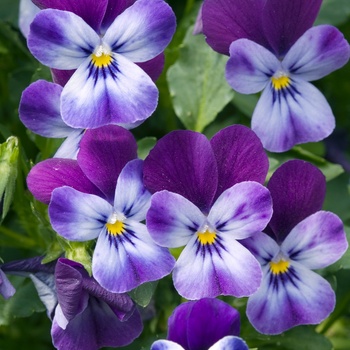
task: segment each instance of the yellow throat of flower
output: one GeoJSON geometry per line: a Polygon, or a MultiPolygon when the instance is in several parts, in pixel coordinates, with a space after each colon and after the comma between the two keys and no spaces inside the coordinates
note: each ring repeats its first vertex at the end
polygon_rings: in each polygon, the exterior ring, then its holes
{"type": "Polygon", "coordinates": [[[272,262],[268,263],[270,264],[270,269],[272,273],[272,274],[276,275],[285,273],[288,271],[290,264],[288,261],[282,259],[277,262],[270,261],[272,262]]]}
{"type": "Polygon", "coordinates": [[[102,45],[100,45],[94,52],[91,56],[92,61],[95,66],[99,68],[105,67],[109,65],[112,61],[112,57],[111,52],[109,49],[102,45]]]}
{"type": "Polygon", "coordinates": [[[208,229],[207,229],[203,232],[197,232],[197,236],[200,243],[203,245],[209,244],[210,245],[214,243],[216,239],[216,233],[211,231],[208,229]]]}
{"type": "Polygon", "coordinates": [[[286,88],[290,85],[290,78],[286,75],[281,75],[276,77],[276,76],[271,77],[271,80],[273,88],[278,91],[279,90],[286,88]]]}
{"type": "Polygon", "coordinates": [[[124,230],[124,224],[122,221],[118,221],[118,220],[113,223],[106,223],[106,226],[108,233],[114,236],[123,234],[124,230]]]}

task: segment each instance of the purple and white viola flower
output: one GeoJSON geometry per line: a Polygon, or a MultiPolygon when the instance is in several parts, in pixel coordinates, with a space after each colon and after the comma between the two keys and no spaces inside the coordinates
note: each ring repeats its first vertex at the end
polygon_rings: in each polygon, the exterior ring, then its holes
{"type": "Polygon", "coordinates": [[[21,32],[25,38],[27,38],[29,33],[30,28],[30,24],[31,24],[36,15],[40,10],[31,0],[20,0],[19,9],[19,17],[18,24],[21,31],[21,32]]]}
{"type": "Polygon", "coordinates": [[[226,68],[226,78],[231,87],[240,93],[249,94],[263,91],[252,117],[252,128],[260,138],[265,148],[274,152],[283,152],[300,143],[319,141],[330,135],[335,126],[335,121],[331,108],[322,93],[309,82],[319,79],[340,68],[348,62],[350,54],[349,45],[337,28],[327,25],[312,27],[320,8],[322,0],[266,0],[205,0],[202,11],[203,31],[207,38],[208,44],[216,51],[230,55],[226,68]]]}
{"type": "MultiPolygon", "coordinates": [[[[84,19],[72,12],[55,9],[46,9],[39,12],[31,25],[28,40],[28,45],[32,53],[39,61],[53,69],[64,70],[76,70],[63,89],[61,99],[61,111],[64,122],[73,128],[94,128],[109,124],[115,124],[123,126],[138,125],[151,115],[157,106],[158,98],[158,90],[149,75],[135,63],[148,62],[161,54],[170,41],[174,33],[176,24],[175,16],[170,7],[162,0],[137,0],[130,6],[118,0],[110,1],[113,5],[112,11],[105,12],[110,2],[106,1],[77,4],[78,12],[84,13],[84,19]],[[83,20],[89,18],[90,25],[83,20]]],[[[68,1],[63,1],[61,8],[68,9],[74,5],[68,5],[68,1]]],[[[56,1],[42,1],[45,6],[50,5],[56,1]]],[[[153,69],[153,64],[148,64],[148,68],[153,69]]]]}
{"type": "Polygon", "coordinates": [[[204,349],[213,350],[248,350],[246,343],[239,337],[240,325],[239,315],[238,311],[228,304],[218,299],[205,298],[200,300],[186,302],[178,306],[173,312],[168,321],[168,333],[167,340],[158,340],[152,344],[151,350],[200,350],[204,349]]]}
{"type": "Polygon", "coordinates": [[[163,247],[174,248],[186,246],[176,263],[173,273],[174,285],[180,295],[188,299],[197,299],[221,295],[248,296],[260,287],[261,277],[260,265],[249,251],[238,242],[242,239],[249,237],[264,229],[272,214],[271,198],[267,189],[261,185],[267,173],[268,161],[260,141],[250,129],[236,125],[224,129],[217,133],[210,141],[202,134],[190,131],[174,131],[159,140],[145,160],[144,169],[144,181],[147,188],[153,193],[150,208],[147,214],[146,223],[150,234],[156,243],[163,247]]]}
{"type": "Polygon", "coordinates": [[[248,299],[247,310],[247,316],[252,325],[260,332],[266,334],[278,334],[295,326],[305,324],[317,324],[324,320],[333,311],[335,304],[335,294],[328,282],[312,270],[324,268],[337,261],[344,253],[348,246],[342,222],[335,214],[321,210],[325,195],[326,182],[323,174],[314,166],[306,162],[298,160],[291,160],[279,167],[272,176],[268,184],[268,188],[272,197],[274,209],[273,215],[265,233],[259,233],[241,242],[259,259],[263,272],[263,279],[260,289],[248,299]]]}

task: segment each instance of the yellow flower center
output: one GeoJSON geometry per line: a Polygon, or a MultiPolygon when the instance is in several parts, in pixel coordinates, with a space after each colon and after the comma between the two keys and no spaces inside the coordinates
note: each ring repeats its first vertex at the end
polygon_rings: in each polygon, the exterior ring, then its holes
{"type": "Polygon", "coordinates": [[[214,243],[216,239],[216,233],[211,231],[208,229],[207,229],[203,232],[197,232],[197,235],[198,239],[202,245],[210,244],[208,245],[210,245],[214,243]]]}
{"type": "Polygon", "coordinates": [[[289,86],[290,84],[290,79],[288,76],[284,75],[282,75],[275,77],[276,76],[271,77],[271,79],[272,85],[275,90],[280,90],[285,88],[289,86]]]}
{"type": "Polygon", "coordinates": [[[270,264],[270,268],[271,272],[275,275],[286,273],[288,271],[290,264],[288,261],[282,259],[277,262],[270,261],[272,262],[268,263],[270,264]]]}
{"type": "Polygon", "coordinates": [[[122,221],[118,221],[118,220],[113,223],[106,223],[106,227],[109,234],[116,236],[116,235],[120,235],[124,233],[124,224],[122,221]]]}
{"type": "Polygon", "coordinates": [[[112,58],[111,51],[106,47],[102,45],[100,45],[94,52],[91,56],[93,64],[97,67],[100,68],[107,66],[112,62],[112,58]]]}

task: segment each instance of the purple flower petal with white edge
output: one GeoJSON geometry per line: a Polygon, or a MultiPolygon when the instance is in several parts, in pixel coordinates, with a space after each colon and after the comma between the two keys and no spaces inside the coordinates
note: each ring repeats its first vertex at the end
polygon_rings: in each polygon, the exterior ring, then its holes
{"type": "Polygon", "coordinates": [[[264,47],[252,41],[245,39],[241,39],[234,42],[230,46],[230,57],[226,66],[226,78],[230,86],[237,91],[244,94],[249,94],[256,93],[264,89],[267,85],[270,79],[280,68],[281,64],[277,58],[269,51],[264,47]]]}
{"type": "Polygon", "coordinates": [[[166,191],[161,191],[154,194],[151,199],[151,206],[147,213],[146,222],[148,230],[153,240],[160,246],[172,248],[180,247],[186,245],[194,234],[205,223],[206,219],[204,215],[195,205],[185,198],[178,194],[166,191]]]}
{"type": "Polygon", "coordinates": [[[77,159],[77,155],[80,147],[80,142],[84,134],[85,130],[81,129],[77,129],[73,131],[68,135],[68,137],[63,142],[56,152],[54,156],[56,158],[62,158],[77,159]]]}
{"type": "Polygon", "coordinates": [[[229,51],[229,47],[232,42],[239,39],[244,38],[254,41],[266,47],[268,45],[262,29],[262,21],[261,16],[265,2],[261,0],[205,0],[203,4],[202,14],[203,26],[203,32],[206,37],[207,42],[215,51],[228,55],[229,51]]]}
{"type": "Polygon", "coordinates": [[[100,39],[97,33],[82,19],[78,16],[70,12],[52,9],[47,9],[39,12],[32,23],[30,28],[30,32],[28,38],[28,46],[32,54],[42,63],[52,68],[61,69],[77,69],[81,64],[95,49],[100,43],[100,39]]]}
{"type": "Polygon", "coordinates": [[[350,47],[343,34],[335,27],[327,25],[322,25],[310,29],[296,42],[283,59],[283,64],[290,72],[294,76],[299,76],[303,79],[309,81],[316,80],[321,78],[340,68],[348,62],[350,54],[350,47]]]}
{"type": "Polygon", "coordinates": [[[326,182],[325,177],[318,168],[307,162],[300,160],[291,160],[281,165],[274,173],[267,186],[272,196],[274,211],[269,225],[275,235],[277,241],[281,243],[284,239],[297,224],[304,219],[317,211],[321,210],[325,198],[326,190],[326,182]]]}
{"type": "Polygon", "coordinates": [[[152,114],[157,106],[158,98],[158,89],[148,75],[139,67],[124,57],[115,53],[111,53],[108,59],[108,63],[104,64],[98,62],[94,63],[93,58],[90,57],[86,58],[73,75],[66,85],[62,93],[61,106],[62,119],[69,125],[76,128],[94,128],[109,124],[115,124],[123,126],[142,122],[152,114]]]}
{"type": "Polygon", "coordinates": [[[317,324],[323,321],[333,311],[335,304],[335,295],[329,283],[319,275],[301,265],[296,262],[292,262],[287,265],[286,270],[281,266],[272,268],[270,265],[263,267],[264,275],[261,286],[258,291],[249,298],[247,306],[247,315],[250,322],[260,333],[267,334],[279,334],[295,326],[303,324],[317,324]]]}
{"type": "Polygon", "coordinates": [[[144,164],[144,183],[151,193],[163,190],[167,190],[181,195],[186,198],[198,207],[201,211],[208,212],[214,198],[217,188],[218,174],[216,160],[210,143],[205,136],[197,132],[182,130],[178,130],[170,133],[159,140],[146,158],[144,164]]]}
{"type": "Polygon", "coordinates": [[[331,134],[335,126],[335,119],[331,109],[326,99],[318,89],[309,83],[296,77],[290,77],[282,76],[269,84],[263,92],[259,100],[252,117],[252,129],[258,136],[261,140],[265,149],[274,152],[283,152],[288,150],[297,144],[320,141],[331,134]]]}
{"type": "Polygon", "coordinates": [[[145,219],[147,210],[149,209],[151,196],[148,190],[144,187],[143,180],[143,161],[139,159],[136,159],[129,162],[123,169],[118,178],[115,194],[114,206],[114,210],[123,213],[126,218],[141,221],[145,219]]]}
{"type": "Polygon", "coordinates": [[[0,294],[3,298],[8,299],[14,295],[16,291],[14,287],[13,287],[11,283],[8,279],[4,272],[0,269],[0,294]]]}
{"type": "Polygon", "coordinates": [[[168,320],[168,340],[172,341],[179,344],[185,349],[208,349],[219,340],[226,336],[238,335],[240,330],[240,317],[238,311],[228,304],[218,299],[206,298],[196,301],[191,301],[178,305],[168,320]]]}
{"type": "Polygon", "coordinates": [[[29,129],[35,133],[45,137],[58,138],[67,137],[72,132],[72,128],[65,124],[62,119],[60,111],[60,99],[62,90],[62,86],[42,80],[38,80],[32,84],[23,91],[19,107],[19,116],[23,124],[29,129]]]}
{"type": "Polygon", "coordinates": [[[115,52],[134,62],[142,62],[147,61],[160,54],[164,50],[171,40],[176,28],[176,21],[175,16],[170,6],[164,0],[138,0],[118,16],[107,30],[102,40],[115,52]]]}
{"type": "Polygon", "coordinates": [[[249,349],[246,343],[241,338],[233,336],[226,336],[211,347],[207,350],[249,350],[249,349]]]}
{"type": "Polygon", "coordinates": [[[80,192],[70,187],[65,186],[63,187],[57,188],[52,192],[52,196],[49,208],[49,214],[52,227],[58,234],[71,241],[85,241],[97,238],[103,228],[109,217],[113,212],[113,207],[105,200],[97,196],[80,192]]]}
{"type": "Polygon", "coordinates": [[[184,348],[180,345],[174,342],[167,340],[156,340],[151,346],[150,350],[184,350],[184,348]]]}
{"type": "Polygon", "coordinates": [[[261,14],[263,29],[263,31],[272,49],[278,57],[282,57],[296,41],[300,37],[312,26],[317,16],[323,0],[292,0],[266,0],[261,14]]]}
{"type": "Polygon", "coordinates": [[[281,251],[286,254],[289,258],[302,264],[309,269],[320,269],[328,266],[340,259],[347,249],[348,245],[342,222],[337,215],[330,212],[320,211],[313,214],[297,224],[287,236],[281,246],[281,251]]]}
{"type": "Polygon", "coordinates": [[[45,160],[35,165],[30,171],[27,177],[27,187],[36,199],[47,204],[50,202],[52,191],[56,188],[64,186],[69,186],[81,192],[93,194],[104,197],[100,190],[90,181],[79,166],[76,160],[54,158],[45,160]]]}
{"type": "Polygon", "coordinates": [[[21,32],[25,38],[27,38],[29,33],[30,28],[30,24],[31,24],[36,15],[40,10],[37,6],[35,6],[31,0],[20,0],[19,7],[19,19],[18,24],[21,32]]]}
{"type": "Polygon", "coordinates": [[[146,282],[158,280],[169,274],[174,267],[175,261],[167,249],[160,247],[154,243],[149,234],[145,225],[125,218],[122,222],[117,220],[115,223],[107,223],[106,228],[101,233],[98,239],[94,252],[92,262],[92,271],[95,278],[103,287],[110,291],[118,293],[129,291],[146,282]]]}
{"type": "Polygon", "coordinates": [[[116,184],[121,171],[128,162],[137,157],[137,144],[133,135],[127,130],[118,126],[108,126],[91,130],[87,130],[84,135],[80,143],[80,148],[77,160],[83,172],[105,195],[108,201],[112,204],[114,200],[116,184]]]}
{"type": "Polygon", "coordinates": [[[198,234],[193,237],[185,247],[176,263],[173,273],[173,277],[174,285],[180,295],[188,299],[198,299],[206,297],[215,297],[221,295],[230,295],[238,297],[248,296],[254,293],[260,286],[262,275],[260,264],[247,249],[230,236],[217,234],[213,237],[206,231],[203,238],[198,234]]]}
{"type": "Polygon", "coordinates": [[[255,181],[263,184],[267,174],[269,165],[268,158],[264,150],[260,140],[251,129],[242,125],[232,125],[221,130],[213,136],[210,142],[214,152],[217,161],[218,175],[218,183],[216,197],[218,197],[223,191],[240,182],[245,181],[255,181]]]}

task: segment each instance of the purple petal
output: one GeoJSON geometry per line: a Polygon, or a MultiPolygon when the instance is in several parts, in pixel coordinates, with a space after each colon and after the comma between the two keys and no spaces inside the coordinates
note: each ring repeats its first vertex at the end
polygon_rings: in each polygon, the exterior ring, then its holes
{"type": "Polygon", "coordinates": [[[80,146],[80,142],[84,134],[85,130],[81,129],[71,129],[74,130],[68,136],[55,153],[54,158],[61,158],[76,159],[80,146]]]}
{"type": "Polygon", "coordinates": [[[260,289],[253,295],[249,298],[247,306],[247,315],[250,322],[260,333],[267,334],[279,334],[295,326],[303,324],[317,324],[323,321],[333,311],[335,304],[335,295],[329,283],[323,278],[299,264],[293,263],[287,272],[274,275],[269,270],[269,266],[265,266],[265,274],[260,289]]]}
{"type": "Polygon", "coordinates": [[[207,350],[249,350],[248,346],[247,345],[241,338],[233,336],[227,336],[222,339],[216,343],[210,348],[207,350]]]}
{"type": "Polygon", "coordinates": [[[263,230],[267,225],[272,215],[272,203],[270,193],[265,187],[258,183],[254,182],[241,182],[224,191],[213,205],[208,216],[208,221],[215,226],[216,230],[222,234],[229,235],[237,239],[243,239],[263,230]]]}
{"type": "Polygon", "coordinates": [[[319,211],[303,220],[294,227],[283,242],[281,246],[281,250],[287,253],[291,259],[298,262],[311,269],[320,269],[328,266],[340,259],[347,249],[348,245],[342,222],[337,215],[330,212],[319,211]]]}
{"type": "Polygon", "coordinates": [[[274,152],[283,152],[298,144],[310,142],[316,142],[322,140],[331,134],[335,126],[335,120],[331,109],[326,99],[319,90],[309,83],[295,77],[290,79],[289,86],[276,89],[270,83],[265,89],[256,107],[252,117],[252,129],[258,136],[267,150],[274,152]]]}
{"type": "Polygon", "coordinates": [[[185,349],[181,346],[180,345],[168,340],[156,340],[151,346],[150,350],[183,350],[185,349]]]}
{"type": "Polygon", "coordinates": [[[260,183],[264,183],[268,170],[269,165],[267,156],[259,139],[249,128],[241,125],[233,125],[219,131],[210,141],[212,147],[217,161],[219,183],[216,195],[217,197],[225,190],[239,182],[246,181],[255,181],[260,183]]]}
{"type": "Polygon", "coordinates": [[[235,90],[241,93],[246,94],[256,93],[264,89],[268,83],[271,76],[279,69],[281,64],[273,54],[265,48],[254,42],[246,39],[241,39],[232,43],[230,47],[230,57],[227,63],[226,70],[226,78],[230,86],[235,90]]]}
{"type": "Polygon", "coordinates": [[[133,124],[138,125],[152,114],[157,106],[158,98],[158,89],[148,75],[139,67],[121,55],[113,54],[110,62],[107,66],[99,67],[95,65],[90,56],[85,60],[73,75],[63,89],[61,104],[63,120],[70,126],[78,128],[94,128],[109,124],[115,124],[123,126],[133,124]]]}
{"type": "Polygon", "coordinates": [[[55,159],[48,159],[39,163],[32,168],[27,177],[27,184],[28,188],[35,198],[40,201],[48,204],[50,201],[52,191],[56,188],[64,186],[69,186],[79,191],[103,196],[99,189],[87,178],[75,160],[54,158],[55,159]]]}
{"type": "Polygon", "coordinates": [[[0,269],[0,294],[3,298],[8,299],[12,297],[14,295],[16,291],[14,287],[13,287],[11,283],[8,279],[4,272],[0,269]]]}
{"type": "Polygon", "coordinates": [[[240,330],[240,319],[238,311],[228,304],[218,299],[205,298],[200,300],[186,302],[178,306],[169,318],[168,323],[168,339],[181,345],[186,349],[207,349],[219,340],[226,336],[233,335],[238,335],[240,330]]]}
{"type": "Polygon", "coordinates": [[[78,162],[84,173],[106,196],[111,203],[113,204],[116,185],[120,173],[126,164],[131,160],[137,158],[137,145],[132,133],[119,126],[108,126],[86,131],[80,143],[80,150],[78,156],[78,162]]]}
{"type": "Polygon", "coordinates": [[[262,14],[263,29],[268,41],[276,55],[280,57],[284,55],[296,41],[300,37],[304,34],[304,32],[312,26],[316,18],[323,0],[292,0],[269,0],[265,2],[262,14]]]}
{"type": "Polygon", "coordinates": [[[137,63],[136,64],[146,72],[150,77],[153,81],[156,81],[160,76],[163,70],[164,65],[165,61],[165,57],[164,53],[159,54],[159,55],[148,61],[137,63]]]}
{"type": "Polygon", "coordinates": [[[166,190],[180,194],[192,202],[202,211],[209,211],[210,206],[217,190],[217,181],[218,177],[216,160],[211,145],[204,135],[191,131],[181,131],[171,132],[158,141],[145,160],[144,167],[144,181],[147,188],[153,193],[157,191],[166,190]]]}
{"type": "Polygon", "coordinates": [[[155,242],[161,246],[172,248],[180,247],[186,245],[190,239],[206,220],[205,216],[200,211],[196,206],[185,198],[178,194],[166,191],[162,191],[154,194],[151,200],[151,205],[146,218],[147,227],[152,238],[155,242]]]}
{"type": "Polygon", "coordinates": [[[64,123],[61,117],[60,110],[60,99],[62,90],[62,86],[42,80],[38,80],[32,84],[23,91],[19,107],[19,116],[24,125],[29,129],[35,133],[45,137],[60,138],[66,137],[71,133],[73,129],[64,123]]]}
{"type": "Polygon", "coordinates": [[[270,191],[272,197],[274,213],[269,225],[272,229],[279,241],[282,242],[292,229],[301,221],[310,215],[321,209],[324,201],[326,190],[326,186],[325,177],[318,168],[304,161],[298,160],[290,160],[279,167],[272,176],[267,186],[270,191]]]}
{"type": "Polygon", "coordinates": [[[98,31],[100,27],[103,18],[107,7],[108,0],[73,0],[75,1],[67,0],[32,0],[39,8],[44,9],[50,8],[55,9],[73,12],[80,17],[87,23],[96,31],[98,31]]]}
{"type": "Polygon", "coordinates": [[[31,0],[21,0],[19,4],[19,27],[24,37],[27,38],[29,33],[30,27],[31,22],[32,22],[36,15],[40,10],[37,6],[35,6],[31,0]]]}
{"type": "Polygon", "coordinates": [[[264,4],[264,0],[205,0],[203,4],[202,14],[203,28],[203,32],[206,37],[207,42],[214,50],[224,54],[228,54],[230,45],[233,41],[244,38],[254,41],[264,46],[268,46],[263,32],[261,16],[264,4]]]}
{"type": "Polygon", "coordinates": [[[309,29],[292,47],[283,60],[283,65],[288,68],[291,73],[298,76],[307,81],[316,80],[321,78],[340,68],[348,62],[350,54],[350,48],[342,33],[337,28],[327,25],[323,25],[309,29]]]}
{"type": "Polygon", "coordinates": [[[54,83],[58,84],[64,87],[74,73],[76,71],[74,70],[65,70],[51,69],[51,71],[54,83]]]}
{"type": "Polygon", "coordinates": [[[104,33],[113,22],[117,16],[118,16],[127,8],[131,6],[136,0],[108,0],[107,10],[103,19],[102,26],[102,30],[104,33]]]}
{"type": "Polygon", "coordinates": [[[73,13],[59,10],[47,9],[39,12],[32,23],[28,39],[28,46],[32,54],[42,63],[52,68],[68,70],[77,68],[83,62],[85,58],[89,56],[100,43],[100,39],[97,33],[82,19],[73,13]]]}
{"type": "Polygon", "coordinates": [[[106,32],[103,38],[104,42],[108,44],[112,50],[134,62],[145,62],[162,53],[171,40],[176,28],[176,18],[170,6],[164,0],[138,0],[131,6],[118,16],[106,32]]]}
{"type": "Polygon", "coordinates": [[[195,35],[202,34],[203,32],[203,27],[202,14],[202,10],[203,4],[201,4],[201,5],[198,12],[194,26],[192,34],[195,35]]]}
{"type": "Polygon", "coordinates": [[[92,271],[95,279],[105,288],[110,291],[118,293],[129,291],[146,282],[158,280],[169,274],[174,267],[175,261],[167,249],[160,247],[154,243],[148,233],[145,225],[127,219],[123,224],[124,228],[122,233],[113,235],[106,230],[102,231],[98,239],[94,252],[92,262],[92,271]]]}

